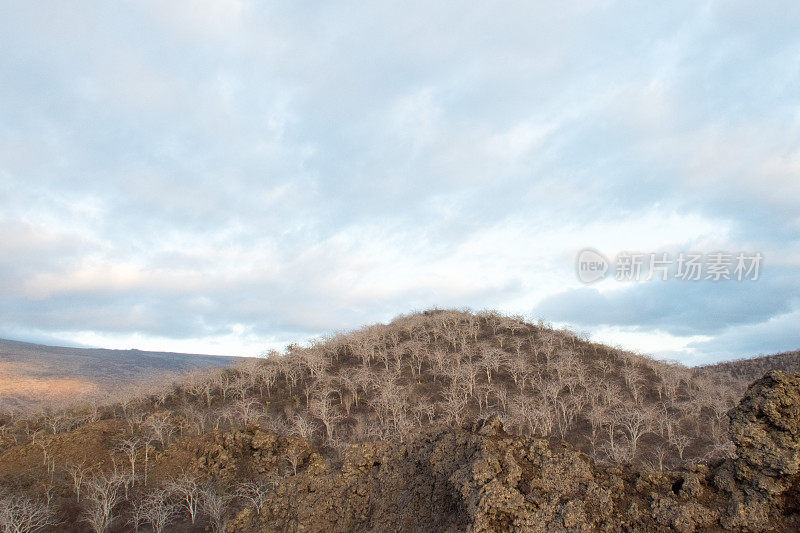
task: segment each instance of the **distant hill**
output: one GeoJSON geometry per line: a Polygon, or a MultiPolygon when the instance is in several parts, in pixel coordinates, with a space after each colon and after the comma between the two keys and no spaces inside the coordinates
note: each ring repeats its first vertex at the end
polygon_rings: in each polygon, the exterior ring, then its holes
{"type": "Polygon", "coordinates": [[[165,373],[183,373],[199,368],[227,366],[240,359],[236,357],[133,350],[122,350],[78,348],[51,346],[0,339],[0,405],[17,406],[48,400],[67,398],[90,393],[103,392],[152,378],[165,373]]]}
{"type": "Polygon", "coordinates": [[[724,374],[728,374],[735,378],[750,382],[755,380],[772,370],[781,370],[785,372],[800,372],[800,350],[723,362],[712,365],[697,367],[697,371],[724,374]]]}

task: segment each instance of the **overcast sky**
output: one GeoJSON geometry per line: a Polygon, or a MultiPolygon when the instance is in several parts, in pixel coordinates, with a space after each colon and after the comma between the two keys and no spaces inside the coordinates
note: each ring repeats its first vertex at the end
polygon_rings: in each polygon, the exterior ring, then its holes
{"type": "Polygon", "coordinates": [[[692,363],[800,348],[800,19],[797,2],[592,2],[251,2],[244,0],[121,2],[0,2],[0,337],[65,344],[252,355],[265,349],[431,307],[493,308],[587,331],[597,340],[692,363]],[[764,260],[758,280],[619,282],[611,279],[587,287],[576,278],[575,255],[589,246],[612,258],[622,250],[649,252],[762,252],[764,260]]]}

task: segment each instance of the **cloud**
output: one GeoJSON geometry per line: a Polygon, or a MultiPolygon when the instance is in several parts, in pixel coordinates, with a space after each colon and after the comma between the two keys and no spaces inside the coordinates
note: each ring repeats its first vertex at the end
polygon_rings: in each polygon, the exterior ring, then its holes
{"type": "Polygon", "coordinates": [[[560,321],[574,323],[585,327],[618,325],[639,329],[656,329],[678,336],[717,334],[731,327],[762,322],[791,311],[800,300],[800,291],[790,276],[780,277],[763,276],[758,281],[685,281],[677,280],[640,282],[630,287],[604,292],[588,287],[570,290],[545,297],[535,308],[535,313],[560,321]]]}
{"type": "Polygon", "coordinates": [[[0,319],[8,335],[151,347],[158,342],[205,351],[250,350],[259,343],[289,342],[332,330],[353,327],[432,305],[492,307],[573,322],[650,350],[659,338],[678,356],[694,360],[718,339],[728,353],[754,348],[750,339],[731,334],[795,312],[800,266],[798,171],[797,71],[785,66],[796,63],[798,8],[788,4],[754,9],[744,1],[633,5],[616,2],[504,2],[500,4],[382,4],[275,5],[235,0],[76,6],[16,4],[0,22],[0,160],[0,319]],[[639,285],[623,291],[593,291],[579,286],[573,272],[574,252],[589,245],[612,255],[620,250],[759,250],[777,275],[754,284],[639,285]]]}
{"type": "Polygon", "coordinates": [[[702,354],[704,361],[715,361],[725,359],[733,359],[757,355],[763,355],[796,350],[800,343],[800,333],[796,326],[800,320],[800,311],[794,310],[790,312],[773,316],[766,320],[740,326],[728,328],[720,334],[711,339],[700,340],[689,343],[688,348],[698,354],[702,354]]]}

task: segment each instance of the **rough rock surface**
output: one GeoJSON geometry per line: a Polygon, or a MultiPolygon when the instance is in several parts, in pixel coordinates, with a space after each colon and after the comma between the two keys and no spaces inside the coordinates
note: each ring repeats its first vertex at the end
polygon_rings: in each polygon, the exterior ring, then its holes
{"type": "Polygon", "coordinates": [[[282,439],[259,429],[219,436],[200,461],[199,467],[220,480],[245,469],[263,476],[274,475],[288,451],[304,456],[296,473],[282,477],[261,511],[246,509],[229,524],[229,532],[284,531],[564,531],[718,531],[723,528],[736,531],[798,531],[798,470],[800,466],[800,376],[772,372],[752,385],[738,407],[731,411],[731,430],[738,457],[712,466],[698,465],[679,472],[659,474],[597,465],[567,444],[507,435],[497,419],[471,429],[431,428],[402,444],[370,443],[349,447],[340,468],[333,468],[301,439],[282,439]]]}
{"type": "Polygon", "coordinates": [[[772,524],[775,515],[787,507],[796,507],[798,498],[797,487],[800,464],[800,374],[788,375],[779,371],[772,371],[750,386],[740,404],[729,412],[731,438],[736,447],[737,459],[720,467],[716,482],[719,487],[729,493],[731,499],[724,522],[727,527],[746,527],[765,528],[772,524]]]}

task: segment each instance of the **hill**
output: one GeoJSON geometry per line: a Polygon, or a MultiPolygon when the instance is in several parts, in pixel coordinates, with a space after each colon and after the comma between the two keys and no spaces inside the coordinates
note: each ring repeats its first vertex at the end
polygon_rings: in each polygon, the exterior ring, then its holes
{"type": "Polygon", "coordinates": [[[773,370],[781,370],[787,372],[800,372],[800,350],[723,362],[712,365],[697,367],[698,371],[719,374],[727,374],[735,378],[747,381],[752,381],[762,376],[766,373],[773,370]]]}
{"type": "Polygon", "coordinates": [[[98,349],[51,346],[0,339],[0,406],[24,406],[49,401],[72,399],[81,395],[97,395],[154,378],[165,373],[182,373],[199,368],[228,366],[240,358],[233,357],[127,350],[98,349]]]}
{"type": "MultiPolygon", "coordinates": [[[[776,435],[781,444],[754,443],[748,430],[765,415],[752,393],[746,410],[733,427],[728,414],[740,401],[748,384],[728,372],[701,371],[592,342],[541,322],[535,324],[491,311],[436,310],[402,316],[388,322],[271,352],[266,357],[149,380],[129,392],[60,409],[57,405],[34,413],[0,415],[0,488],[28,495],[31,502],[48,502],[62,529],[84,530],[87,519],[100,522],[97,531],[125,531],[124,520],[143,520],[142,509],[164,510],[163,518],[187,531],[207,526],[221,532],[230,521],[230,531],[360,530],[411,528],[410,518],[402,518],[407,505],[426,523],[461,529],[504,531],[524,528],[520,524],[552,524],[566,530],[625,521],[635,530],[691,530],[690,524],[721,524],[724,509],[733,509],[737,483],[777,485],[740,464],[753,449],[752,469],[770,462],[764,450],[791,448],[797,443],[784,434],[795,422],[773,421],[759,435],[776,435]]],[[[798,378],[772,380],[788,391],[792,411],[800,393],[794,394],[798,378]]],[[[749,520],[724,513],[729,526],[743,527],[749,520]]],[[[758,520],[793,509],[760,510],[758,520]]],[[[750,499],[740,507],[750,514],[750,499]]]]}

